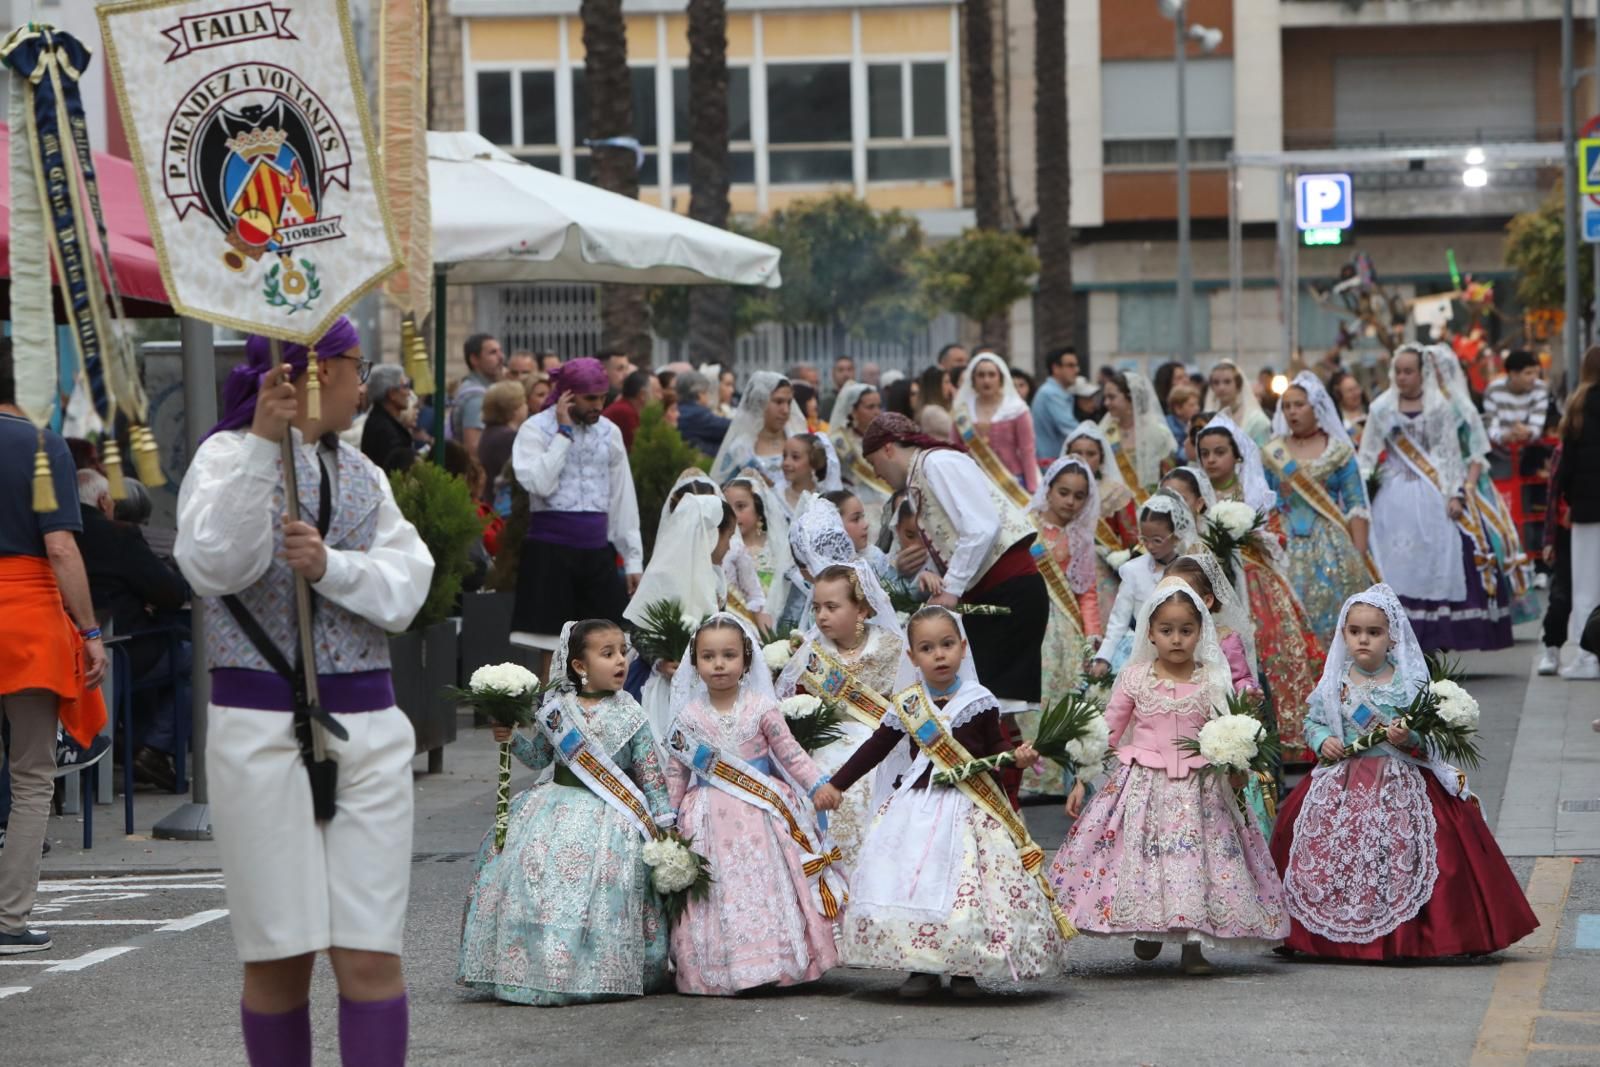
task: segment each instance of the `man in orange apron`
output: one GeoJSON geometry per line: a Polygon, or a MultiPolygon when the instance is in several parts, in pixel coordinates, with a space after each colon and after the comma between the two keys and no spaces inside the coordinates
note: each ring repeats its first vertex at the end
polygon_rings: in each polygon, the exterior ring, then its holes
{"type": "Polygon", "coordinates": [[[9,755],[13,797],[4,850],[0,850],[0,956],[50,949],[50,935],[26,926],[35,898],[52,791],[58,721],[77,744],[88,747],[106,722],[106,708],[97,688],[106,670],[106,655],[95,620],[85,569],[73,534],[81,528],[74,465],[63,439],[47,431],[42,434],[57,508],[41,513],[32,509],[34,460],[41,434],[16,405],[11,339],[0,337],[0,713],[10,729],[9,755]]]}

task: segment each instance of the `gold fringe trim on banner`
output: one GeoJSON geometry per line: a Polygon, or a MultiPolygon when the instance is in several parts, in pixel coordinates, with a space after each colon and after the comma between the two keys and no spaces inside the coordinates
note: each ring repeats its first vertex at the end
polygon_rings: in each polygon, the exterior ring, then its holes
{"type": "Polygon", "coordinates": [[[54,492],[52,473],[45,447],[43,431],[40,429],[34,463],[34,475],[32,497],[32,508],[37,513],[52,513],[59,509],[59,503],[54,492]]]}

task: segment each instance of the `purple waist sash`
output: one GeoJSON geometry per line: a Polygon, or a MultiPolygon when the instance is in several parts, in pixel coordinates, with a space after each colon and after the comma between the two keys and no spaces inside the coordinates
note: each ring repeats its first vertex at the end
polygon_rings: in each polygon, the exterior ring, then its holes
{"type": "Polygon", "coordinates": [[[603,549],[609,545],[607,513],[601,512],[582,512],[539,511],[530,513],[526,539],[578,549],[603,549]]]}
{"type": "MultiPolygon", "coordinates": [[[[219,706],[261,710],[291,712],[295,709],[293,688],[287,680],[274,672],[239,668],[213,668],[211,672],[211,703],[219,706]]],[[[353,713],[383,710],[396,705],[390,670],[380,669],[347,674],[318,674],[319,699],[323,710],[332,713],[353,713]]]]}

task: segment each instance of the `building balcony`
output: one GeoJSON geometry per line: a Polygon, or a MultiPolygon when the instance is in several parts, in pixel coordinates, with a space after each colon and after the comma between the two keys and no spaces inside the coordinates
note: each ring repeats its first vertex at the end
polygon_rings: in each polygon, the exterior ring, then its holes
{"type": "MultiPolygon", "coordinates": [[[[1386,27],[1464,25],[1558,19],[1561,15],[1561,0],[1280,0],[1279,11],[1280,26],[1285,29],[1320,27],[1386,27]]],[[[1576,7],[1579,18],[1592,18],[1595,10],[1594,0],[1578,0],[1576,7]]]]}

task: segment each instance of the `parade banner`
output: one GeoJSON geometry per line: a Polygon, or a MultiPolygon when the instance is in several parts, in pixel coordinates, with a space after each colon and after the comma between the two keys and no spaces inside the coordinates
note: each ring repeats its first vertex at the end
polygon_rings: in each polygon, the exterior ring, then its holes
{"type": "Polygon", "coordinates": [[[249,4],[219,0],[130,0],[98,8],[109,69],[129,141],[166,287],[177,313],[286,341],[313,344],[362,294],[401,266],[389,204],[371,152],[376,140],[369,118],[348,11],[343,0],[304,0],[249,4]]]}

